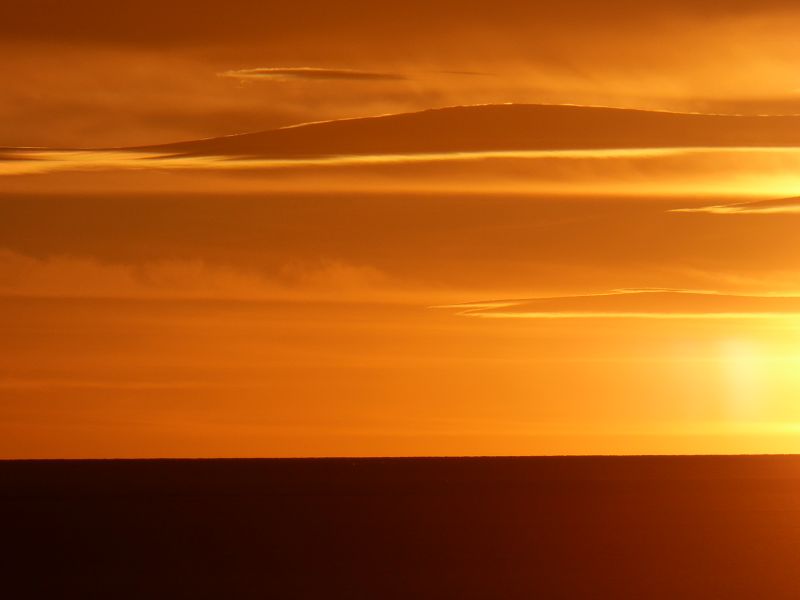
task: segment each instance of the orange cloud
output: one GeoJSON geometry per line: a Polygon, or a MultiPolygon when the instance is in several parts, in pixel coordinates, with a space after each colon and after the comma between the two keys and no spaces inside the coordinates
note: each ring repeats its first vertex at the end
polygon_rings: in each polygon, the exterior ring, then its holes
{"type": "Polygon", "coordinates": [[[284,81],[298,80],[319,81],[398,81],[407,80],[405,76],[397,74],[370,72],[351,69],[336,69],[309,67],[267,67],[224,71],[219,76],[247,80],[284,81]]]}
{"type": "MultiPolygon", "coordinates": [[[[509,319],[574,318],[634,318],[663,319],[667,318],[694,319],[730,318],[734,319],[800,316],[800,296],[748,296],[678,290],[622,290],[604,294],[520,300],[503,300],[460,305],[464,310],[458,314],[472,317],[509,319]]],[[[456,305],[444,308],[460,308],[456,305]]]]}
{"type": "Polygon", "coordinates": [[[669,212],[688,213],[701,213],[719,215],[796,215],[800,214],[800,198],[783,199],[751,202],[724,204],[693,208],[674,209],[669,212]]]}
{"type": "Polygon", "coordinates": [[[266,274],[251,268],[216,265],[196,259],[163,259],[134,264],[112,264],[84,257],[59,256],[35,258],[0,249],[0,296],[56,298],[157,299],[269,301],[280,300],[311,301],[366,301],[407,299],[413,296],[412,292],[398,290],[398,284],[373,267],[348,264],[333,259],[312,264],[296,261],[285,264],[277,271],[266,274]]]}

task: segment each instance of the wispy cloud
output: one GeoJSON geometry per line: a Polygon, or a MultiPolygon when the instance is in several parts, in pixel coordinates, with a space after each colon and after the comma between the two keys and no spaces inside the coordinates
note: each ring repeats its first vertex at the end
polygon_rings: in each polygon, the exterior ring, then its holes
{"type": "Polygon", "coordinates": [[[400,74],[365,71],[346,69],[334,69],[310,67],[267,67],[265,68],[257,68],[225,71],[219,74],[220,76],[246,80],[283,81],[306,80],[314,81],[319,80],[358,81],[397,81],[408,80],[406,76],[400,74]]]}
{"type": "Polygon", "coordinates": [[[700,213],[720,215],[766,215],[789,214],[800,215],[800,197],[784,199],[708,206],[696,208],[689,208],[675,209],[669,212],[688,213],[700,213]]]}
{"type": "Polygon", "coordinates": [[[472,317],[509,319],[576,318],[638,318],[657,319],[764,318],[800,315],[800,296],[761,296],[727,295],[713,292],[678,290],[647,289],[643,290],[618,290],[607,293],[576,296],[492,301],[439,307],[460,309],[459,315],[472,317]]]}
{"type": "Polygon", "coordinates": [[[37,259],[0,248],[0,297],[55,298],[110,298],[140,300],[166,300],[301,301],[377,301],[398,298],[397,284],[383,272],[371,266],[331,260],[313,263],[300,261],[290,263],[270,272],[210,263],[197,259],[167,259],[142,263],[118,264],[87,258],[58,255],[37,259]]]}

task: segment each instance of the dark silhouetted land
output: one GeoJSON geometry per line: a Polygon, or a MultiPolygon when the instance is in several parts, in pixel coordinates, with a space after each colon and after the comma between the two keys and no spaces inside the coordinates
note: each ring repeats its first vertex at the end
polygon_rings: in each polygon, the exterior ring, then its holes
{"type": "Polygon", "coordinates": [[[795,573],[800,549],[800,457],[634,457],[626,458],[529,458],[322,460],[83,461],[0,462],[4,598],[236,599],[241,598],[413,598],[716,599],[797,598],[800,587],[795,573]]]}

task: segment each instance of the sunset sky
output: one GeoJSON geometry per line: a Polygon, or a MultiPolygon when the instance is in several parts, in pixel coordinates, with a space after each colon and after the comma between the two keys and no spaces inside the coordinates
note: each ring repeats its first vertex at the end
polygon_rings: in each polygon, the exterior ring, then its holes
{"type": "Polygon", "coordinates": [[[800,8],[790,0],[644,2],[631,0],[374,2],[142,0],[135,2],[29,0],[0,7],[0,458],[800,453],[800,72],[800,8]]]}

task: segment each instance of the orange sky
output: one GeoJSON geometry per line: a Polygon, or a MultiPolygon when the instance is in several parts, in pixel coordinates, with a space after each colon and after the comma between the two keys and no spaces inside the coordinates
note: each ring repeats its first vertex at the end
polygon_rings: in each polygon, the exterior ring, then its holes
{"type": "Polygon", "coordinates": [[[113,4],[92,0],[65,3],[33,0],[0,8],[0,62],[4,76],[0,110],[0,457],[265,456],[704,453],[800,452],[800,266],[796,238],[800,207],[800,86],[796,34],[800,13],[791,2],[572,2],[558,4],[453,2],[357,3],[301,2],[282,7],[240,0],[214,8],[186,0],[113,4]]]}

